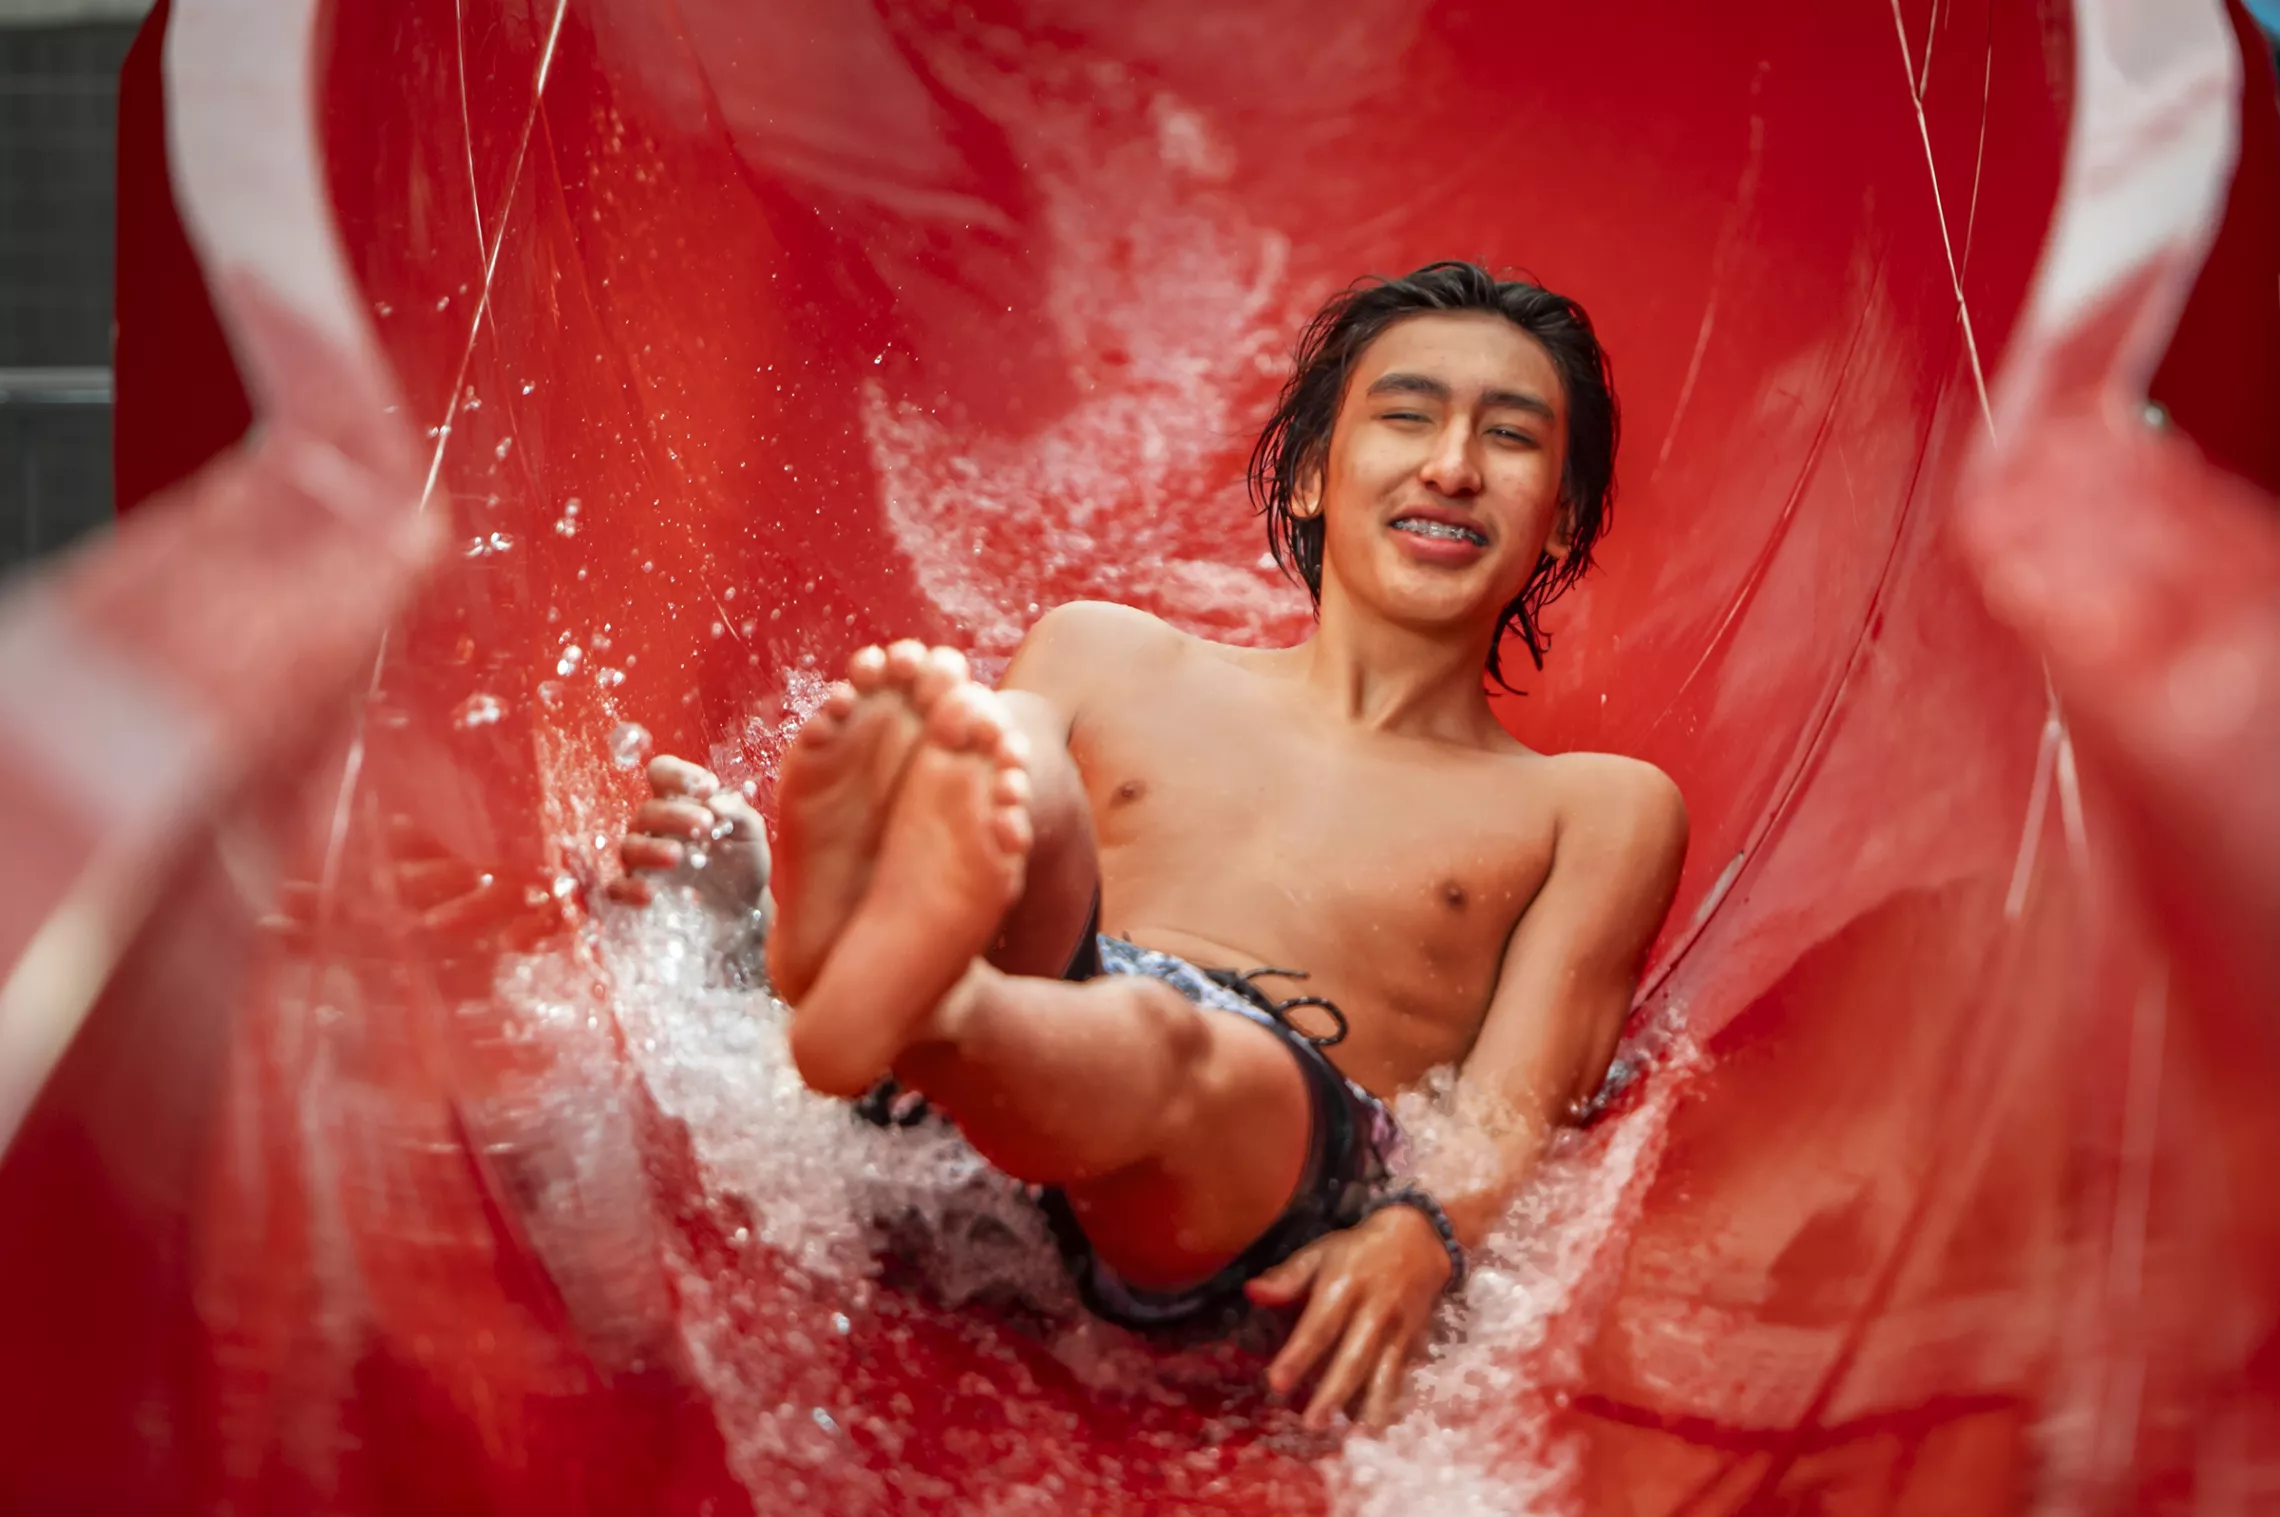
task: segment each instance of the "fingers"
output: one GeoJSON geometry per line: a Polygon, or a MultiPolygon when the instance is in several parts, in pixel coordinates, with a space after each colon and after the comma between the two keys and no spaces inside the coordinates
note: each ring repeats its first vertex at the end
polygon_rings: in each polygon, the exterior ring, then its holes
{"type": "Polygon", "coordinates": [[[1342,1335],[1352,1310],[1352,1287],[1344,1280],[1335,1280],[1313,1293],[1296,1327],[1267,1370],[1268,1387],[1277,1395],[1287,1395],[1306,1378],[1342,1335]]]}
{"type": "Polygon", "coordinates": [[[746,842],[764,842],[766,837],[765,825],[760,815],[741,794],[733,790],[723,790],[706,799],[705,805],[717,822],[710,835],[716,838],[746,842]]]}
{"type": "Polygon", "coordinates": [[[1389,1426],[1394,1420],[1408,1365],[1416,1353],[1414,1335],[1403,1335],[1382,1350],[1371,1375],[1362,1418],[1371,1428],[1382,1429],[1389,1426]]]}
{"type": "Polygon", "coordinates": [[[394,871],[394,890],[399,903],[416,910],[424,910],[466,895],[488,883],[490,876],[466,861],[447,857],[436,857],[398,863],[394,871]]]}
{"type": "Polygon", "coordinates": [[[1245,1287],[1248,1298],[1258,1305],[1273,1307],[1290,1305],[1306,1295],[1320,1266],[1323,1255],[1319,1245],[1300,1250],[1279,1265],[1252,1278],[1245,1287]]]}
{"type": "Polygon", "coordinates": [[[670,755],[657,755],[648,765],[647,774],[654,791],[660,797],[684,796],[699,801],[720,789],[720,782],[712,772],[687,760],[670,755]]]}
{"type": "Polygon", "coordinates": [[[648,882],[637,875],[628,874],[609,881],[603,888],[605,896],[622,904],[638,907],[647,907],[654,899],[654,892],[648,882]]]}
{"type": "Polygon", "coordinates": [[[1303,1416],[1305,1426],[1318,1430],[1327,1428],[1338,1414],[1350,1404],[1363,1387],[1380,1357],[1387,1334],[1388,1320],[1382,1313],[1358,1313],[1348,1322],[1337,1353],[1322,1376],[1303,1416]]]}
{"type": "Polygon", "coordinates": [[[645,870],[672,871],[680,868],[685,858],[685,846],[676,840],[631,834],[620,843],[620,857],[628,870],[645,870]]]}
{"type": "Polygon", "coordinates": [[[636,811],[628,837],[646,836],[701,842],[713,838],[722,818],[705,802],[680,799],[653,799],[642,804],[636,811]]]}

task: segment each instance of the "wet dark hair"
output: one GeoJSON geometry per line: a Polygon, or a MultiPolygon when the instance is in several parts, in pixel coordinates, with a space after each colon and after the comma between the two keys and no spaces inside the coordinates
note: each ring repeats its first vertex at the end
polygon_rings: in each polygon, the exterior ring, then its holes
{"type": "Polygon", "coordinates": [[[1614,494],[1613,468],[1619,433],[1619,410],[1607,361],[1586,313],[1575,301],[1527,281],[1500,281],[1479,263],[1441,260],[1394,279],[1370,277],[1333,297],[1310,323],[1297,345],[1294,369],[1250,457],[1247,476],[1251,499],[1266,519],[1275,561],[1306,587],[1319,608],[1325,526],[1321,513],[1301,518],[1292,505],[1303,483],[1326,469],[1331,435],[1356,361],[1373,340],[1403,318],[1426,313],[1480,311],[1502,316],[1540,343],[1560,375],[1566,398],[1567,440],[1560,496],[1572,546],[1563,560],[1544,553],[1521,591],[1504,608],[1489,655],[1486,673],[1504,687],[1499,654],[1506,631],[1516,631],[1540,670],[1549,641],[1540,623],[1543,610],[1591,567],[1593,548],[1606,528],[1614,494]]]}

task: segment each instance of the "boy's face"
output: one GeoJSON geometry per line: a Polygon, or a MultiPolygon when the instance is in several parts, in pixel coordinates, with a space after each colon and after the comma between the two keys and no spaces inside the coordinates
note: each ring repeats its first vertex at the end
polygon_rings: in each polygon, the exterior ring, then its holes
{"type": "Polygon", "coordinates": [[[1566,531],[1559,500],[1566,441],[1566,398],[1558,372],[1540,344],[1511,322],[1490,313],[1429,313],[1403,319],[1371,341],[1356,365],[1336,421],[1315,500],[1325,521],[1324,581],[1398,624],[1424,631],[1468,629],[1496,618],[1527,581],[1543,552],[1566,553],[1566,531]]]}

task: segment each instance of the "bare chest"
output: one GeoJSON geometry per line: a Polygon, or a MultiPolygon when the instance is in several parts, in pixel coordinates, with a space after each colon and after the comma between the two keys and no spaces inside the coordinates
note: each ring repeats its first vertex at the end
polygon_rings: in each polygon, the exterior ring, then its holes
{"type": "Polygon", "coordinates": [[[1228,957],[1304,967],[1345,1005],[1383,1010],[1396,1024],[1374,1032],[1413,1044],[1429,1063],[1455,1055],[1484,1013],[1509,934],[1548,870],[1551,825],[1514,806],[1510,759],[1364,732],[1342,740],[1280,720],[1254,702],[1212,699],[1209,690],[1128,702],[1106,719],[1083,723],[1071,744],[1094,808],[1109,926],[1220,947],[1228,957]]]}

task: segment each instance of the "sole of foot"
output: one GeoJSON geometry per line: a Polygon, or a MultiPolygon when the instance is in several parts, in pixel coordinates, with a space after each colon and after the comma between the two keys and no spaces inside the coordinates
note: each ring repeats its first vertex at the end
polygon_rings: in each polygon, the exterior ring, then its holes
{"type": "Polygon", "coordinates": [[[1032,839],[1025,746],[990,693],[966,684],[942,698],[927,714],[924,739],[910,757],[886,825],[870,884],[795,1012],[791,1033],[793,1056],[806,1083],[824,1094],[860,1095],[925,1031],[933,1012],[997,935],[1005,913],[1020,894],[1032,839]]]}
{"type": "Polygon", "coordinates": [[[778,841],[772,890],[777,910],[767,949],[768,978],[778,997],[795,1003],[807,992],[830,947],[868,888],[893,797],[925,730],[928,712],[947,695],[969,683],[966,661],[955,651],[904,640],[883,648],[869,646],[852,657],[844,680],[834,685],[801,730],[784,759],[778,802],[778,841]]]}

